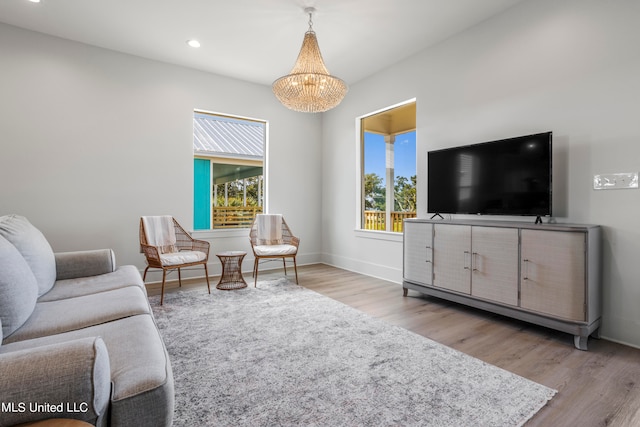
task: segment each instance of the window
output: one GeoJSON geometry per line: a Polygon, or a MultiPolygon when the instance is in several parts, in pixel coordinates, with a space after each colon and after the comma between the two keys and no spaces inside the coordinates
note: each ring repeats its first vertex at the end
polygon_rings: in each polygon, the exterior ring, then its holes
{"type": "Polygon", "coordinates": [[[194,134],[193,138],[194,156],[194,230],[201,230],[231,228],[246,228],[250,227],[256,214],[262,212],[264,204],[264,149],[266,137],[266,122],[197,111],[194,114],[194,134]]]}
{"type": "Polygon", "coordinates": [[[360,229],[396,232],[403,232],[403,219],[416,217],[416,102],[411,102],[360,118],[360,140],[361,168],[360,181],[361,195],[360,229]]]}

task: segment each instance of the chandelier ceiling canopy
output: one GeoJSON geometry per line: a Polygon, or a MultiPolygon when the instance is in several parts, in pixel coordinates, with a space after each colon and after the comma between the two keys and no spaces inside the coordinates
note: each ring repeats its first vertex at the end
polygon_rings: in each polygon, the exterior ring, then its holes
{"type": "Polygon", "coordinates": [[[315,33],[312,27],[312,15],[316,8],[309,7],[304,10],[309,16],[309,28],[305,34],[300,52],[294,66],[289,75],[283,76],[274,82],[272,88],[275,95],[284,106],[295,111],[314,113],[327,111],[335,107],[341,102],[348,90],[346,83],[342,80],[331,75],[324,64],[315,33]]]}

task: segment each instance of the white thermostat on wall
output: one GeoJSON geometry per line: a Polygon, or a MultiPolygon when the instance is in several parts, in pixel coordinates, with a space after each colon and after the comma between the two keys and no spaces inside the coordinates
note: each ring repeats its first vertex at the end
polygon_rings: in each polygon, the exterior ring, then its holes
{"type": "Polygon", "coordinates": [[[622,173],[602,174],[594,175],[593,188],[597,190],[616,189],[638,189],[638,172],[631,172],[629,173],[622,173]]]}

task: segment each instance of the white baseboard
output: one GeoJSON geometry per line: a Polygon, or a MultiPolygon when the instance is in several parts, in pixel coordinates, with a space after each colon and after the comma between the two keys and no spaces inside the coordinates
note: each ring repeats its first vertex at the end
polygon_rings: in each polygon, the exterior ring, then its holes
{"type": "Polygon", "coordinates": [[[402,284],[402,269],[399,269],[383,265],[376,264],[357,259],[345,257],[324,253],[322,257],[322,263],[350,271],[399,284],[402,284]]]}

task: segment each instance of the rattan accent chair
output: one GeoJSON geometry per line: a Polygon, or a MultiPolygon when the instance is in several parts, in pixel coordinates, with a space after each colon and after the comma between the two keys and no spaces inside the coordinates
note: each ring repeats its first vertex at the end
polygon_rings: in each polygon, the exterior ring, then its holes
{"type": "Polygon", "coordinates": [[[278,214],[257,214],[252,225],[249,238],[254,256],[254,265],[253,269],[254,287],[257,287],[257,282],[259,265],[261,260],[272,260],[281,258],[283,261],[284,271],[286,276],[286,259],[292,259],[295,272],[296,283],[298,283],[296,257],[300,241],[298,237],[294,236],[282,215],[278,214]]]}
{"type": "Polygon", "coordinates": [[[141,250],[144,254],[148,265],[144,271],[143,282],[146,278],[147,271],[151,268],[163,269],[161,297],[160,304],[163,304],[164,291],[167,271],[174,270],[178,271],[179,286],[181,286],[181,268],[195,266],[203,264],[209,295],[211,292],[207,265],[210,245],[207,241],[194,239],[172,216],[149,216],[140,218],[140,229],[139,234],[141,250]]]}

